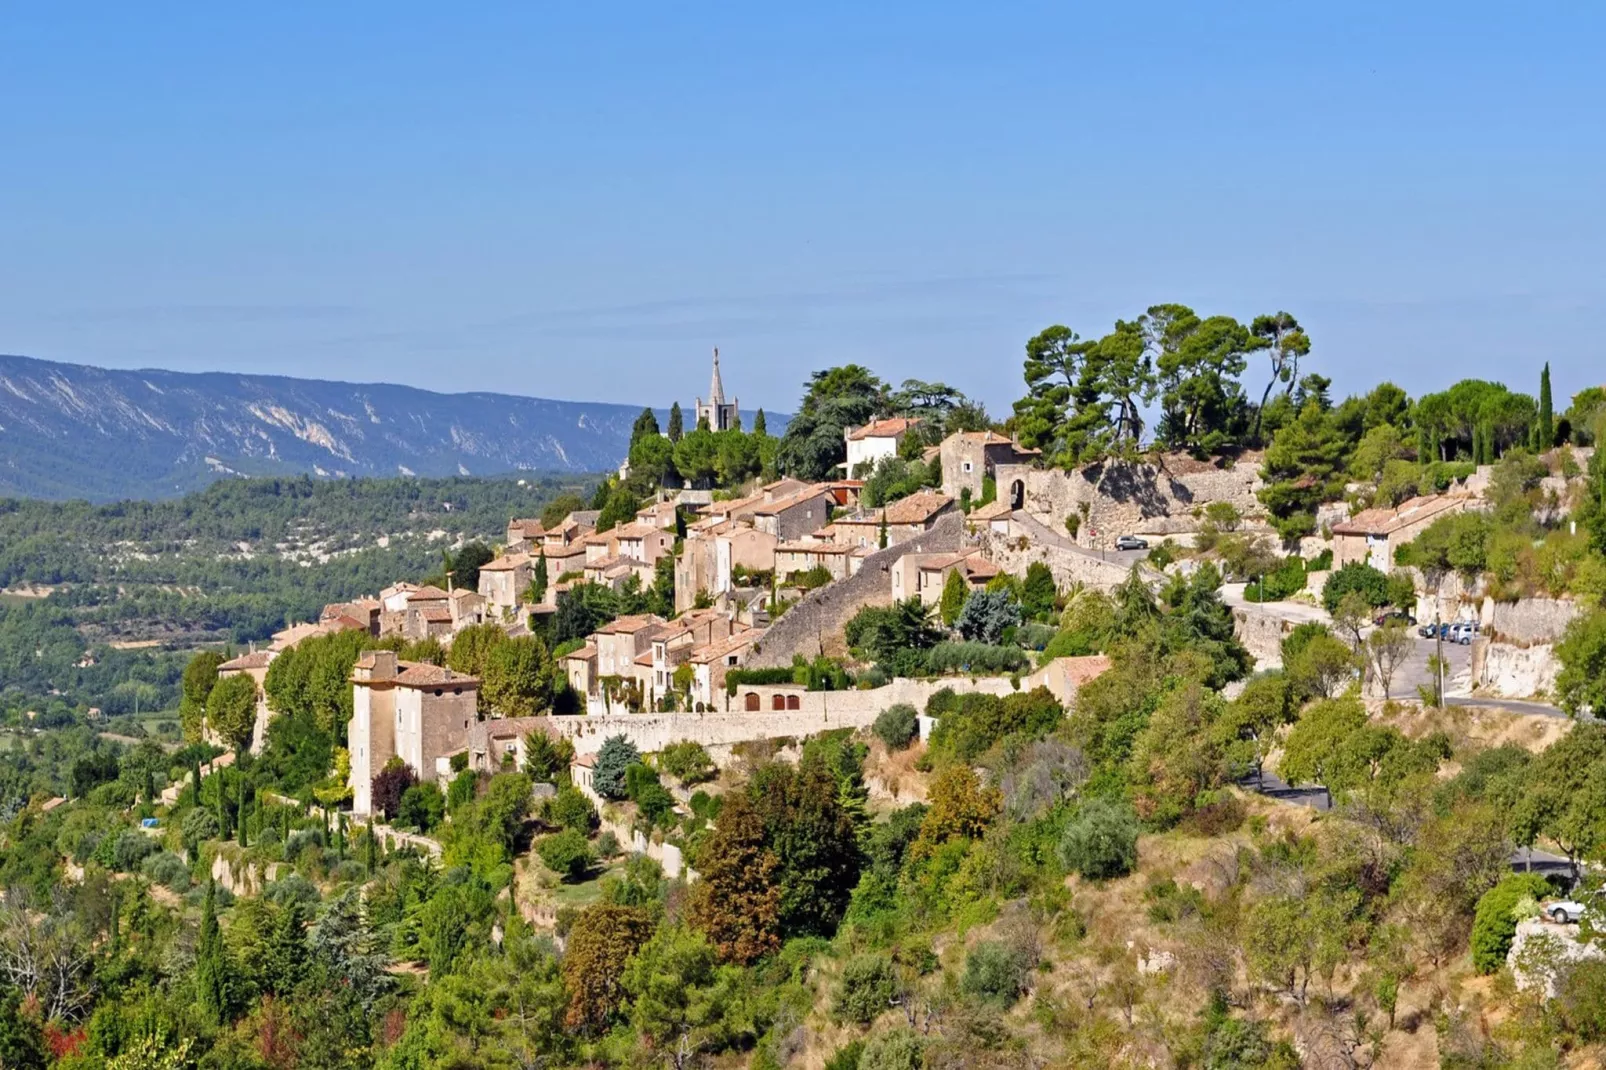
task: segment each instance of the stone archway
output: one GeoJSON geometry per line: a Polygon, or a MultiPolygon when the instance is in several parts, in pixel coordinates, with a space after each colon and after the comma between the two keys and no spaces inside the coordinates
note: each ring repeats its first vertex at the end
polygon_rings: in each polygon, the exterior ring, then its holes
{"type": "Polygon", "coordinates": [[[1016,479],[1011,483],[1010,490],[1010,506],[1012,510],[1021,510],[1024,506],[1025,487],[1023,479],[1016,479]]]}

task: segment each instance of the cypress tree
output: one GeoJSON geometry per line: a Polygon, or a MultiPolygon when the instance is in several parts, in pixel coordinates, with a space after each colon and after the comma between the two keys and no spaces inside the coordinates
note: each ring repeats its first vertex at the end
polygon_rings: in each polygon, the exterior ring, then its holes
{"type": "Polygon", "coordinates": [[[377,838],[370,826],[366,834],[366,854],[365,863],[368,874],[372,876],[377,872],[378,864],[377,838]]]}
{"type": "Polygon", "coordinates": [[[226,781],[221,770],[216,775],[217,784],[216,799],[216,805],[220,839],[227,840],[231,834],[231,826],[228,819],[228,811],[226,803],[226,781]]]}
{"type": "Polygon", "coordinates": [[[550,580],[547,563],[544,553],[537,557],[533,570],[531,586],[532,587],[533,601],[537,604],[544,602],[550,580]]]}
{"type": "Polygon", "coordinates": [[[754,421],[753,432],[754,436],[763,436],[767,435],[767,425],[764,410],[760,409],[756,412],[754,421]]]}
{"type": "Polygon", "coordinates": [[[215,893],[215,881],[209,879],[203,902],[195,964],[197,997],[200,1006],[211,1022],[222,1025],[227,1011],[227,983],[224,947],[216,914],[215,893]]]}
{"type": "Polygon", "coordinates": [[[671,442],[678,442],[684,435],[683,423],[683,413],[677,400],[672,405],[668,419],[667,436],[671,442]]]}
{"type": "Polygon", "coordinates": [[[885,549],[888,545],[888,529],[885,508],[881,512],[878,533],[878,545],[880,549],[885,549]]]}
{"type": "Polygon", "coordinates": [[[110,929],[109,934],[110,955],[114,958],[118,957],[120,950],[120,893],[114,888],[111,895],[110,929]]]}
{"type": "Polygon", "coordinates": [[[1555,431],[1551,382],[1548,362],[1546,362],[1541,372],[1539,400],[1539,438],[1541,450],[1549,450],[1555,443],[1555,431]]]}
{"type": "Polygon", "coordinates": [[[200,764],[198,759],[192,763],[192,781],[195,798],[195,803],[198,807],[201,803],[201,790],[202,780],[200,772],[200,764]]]}

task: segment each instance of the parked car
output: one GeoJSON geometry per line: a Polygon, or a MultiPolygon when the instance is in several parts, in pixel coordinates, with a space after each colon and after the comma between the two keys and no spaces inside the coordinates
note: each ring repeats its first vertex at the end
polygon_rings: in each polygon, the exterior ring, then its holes
{"type": "Polygon", "coordinates": [[[1542,913],[1558,924],[1567,924],[1576,923],[1580,920],[1586,909],[1583,903],[1573,899],[1546,901],[1541,906],[1542,913]]]}
{"type": "Polygon", "coordinates": [[[1418,636],[1427,639],[1431,639],[1436,637],[1439,630],[1439,626],[1432,623],[1428,623],[1421,626],[1418,630],[1418,636]]]}
{"type": "Polygon", "coordinates": [[[1115,549],[1119,551],[1138,550],[1145,550],[1149,548],[1147,541],[1139,537],[1131,535],[1121,535],[1115,541],[1115,549]]]}
{"type": "Polygon", "coordinates": [[[1383,612],[1376,615],[1373,620],[1374,624],[1380,627],[1394,621],[1400,622],[1409,626],[1415,626],[1417,622],[1413,615],[1403,610],[1396,609],[1383,612]]]}
{"type": "Polygon", "coordinates": [[[1470,645],[1474,636],[1474,629],[1472,624],[1468,622],[1458,622],[1449,629],[1448,641],[1460,645],[1470,645]]]}

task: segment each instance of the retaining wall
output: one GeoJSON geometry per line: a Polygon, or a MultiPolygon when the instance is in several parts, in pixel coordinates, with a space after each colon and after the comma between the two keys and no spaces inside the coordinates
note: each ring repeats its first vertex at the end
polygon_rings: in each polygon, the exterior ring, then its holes
{"type": "Polygon", "coordinates": [[[771,625],[746,662],[747,667],[777,667],[791,665],[795,654],[811,659],[823,653],[843,654],[841,633],[845,625],[861,607],[891,605],[892,599],[890,568],[897,560],[910,553],[956,552],[964,541],[962,516],[957,513],[940,518],[929,532],[868,556],[856,574],[811,592],[771,625]]]}
{"type": "Polygon", "coordinates": [[[1486,597],[1482,604],[1480,618],[1484,633],[1504,643],[1521,646],[1555,642],[1562,637],[1567,627],[1582,612],[1577,603],[1567,599],[1528,598],[1513,602],[1498,602],[1486,597]]]}
{"type": "Polygon", "coordinates": [[[1479,692],[1509,698],[1543,698],[1553,694],[1560,665],[1555,655],[1553,645],[1544,643],[1521,646],[1480,638],[1474,642],[1471,654],[1471,682],[1479,692]]]}

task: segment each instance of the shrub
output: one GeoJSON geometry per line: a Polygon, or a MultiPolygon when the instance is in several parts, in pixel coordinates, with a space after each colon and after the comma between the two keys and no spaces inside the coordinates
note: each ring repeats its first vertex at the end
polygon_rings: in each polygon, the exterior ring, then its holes
{"type": "Polygon", "coordinates": [[[1557,1002],[1560,1016],[1565,1026],[1586,1043],[1594,1043],[1606,1039],[1606,961],[1595,959],[1576,962],[1561,979],[1557,1002]]]}
{"type": "Polygon", "coordinates": [[[188,890],[191,882],[188,868],[178,856],[170,852],[162,852],[146,858],[141,868],[143,875],[153,882],[164,886],[181,893],[188,890]]]}
{"type": "Polygon", "coordinates": [[[131,872],[137,869],[142,861],[159,850],[158,846],[153,839],[143,833],[127,829],[117,837],[112,846],[112,862],[115,869],[124,872],[131,872]]]}
{"type": "Polygon", "coordinates": [[[1335,612],[1345,595],[1353,591],[1361,594],[1369,606],[1378,607],[1388,604],[1390,593],[1389,579],[1386,575],[1372,566],[1357,562],[1350,562],[1331,574],[1323,590],[1323,602],[1329,613],[1335,612]]]}
{"type": "Polygon", "coordinates": [[[288,906],[293,902],[308,906],[318,903],[320,898],[317,888],[310,880],[298,873],[291,873],[267,885],[262,894],[263,899],[277,906],[288,906]]]}
{"type": "Polygon", "coordinates": [[[1130,807],[1103,799],[1093,799],[1081,807],[1066,828],[1059,846],[1061,861],[1086,879],[1102,880],[1123,876],[1132,871],[1137,862],[1137,842],[1140,830],[1138,819],[1130,807]]]}
{"type": "Polygon", "coordinates": [[[923,1056],[923,1043],[920,1037],[909,1029],[900,1027],[872,1034],[866,1041],[858,1062],[858,1070],[920,1070],[923,1056]]]}
{"type": "Polygon", "coordinates": [[[180,838],[185,847],[193,854],[201,843],[218,837],[220,830],[216,816],[210,808],[198,807],[186,813],[180,824],[180,838]]]}
{"type": "Polygon", "coordinates": [[[640,763],[641,757],[636,747],[622,734],[606,739],[597,754],[594,768],[593,789],[604,798],[614,800],[623,800],[627,793],[625,778],[629,767],[640,763]]]}
{"type": "Polygon", "coordinates": [[[1003,646],[977,641],[940,643],[927,652],[925,660],[927,671],[934,675],[957,673],[993,675],[1016,671],[1028,667],[1031,659],[1017,646],[1003,646]]]}
{"type": "Polygon", "coordinates": [[[616,835],[610,831],[605,831],[598,836],[595,846],[596,855],[601,858],[611,858],[618,855],[621,849],[616,835]]]}
{"type": "Polygon", "coordinates": [[[859,1070],[860,1059],[864,1048],[864,1040],[853,1040],[836,1049],[825,1061],[824,1070],[859,1070]]]}
{"type": "Polygon", "coordinates": [[[543,863],[565,880],[573,881],[582,878],[592,864],[593,859],[591,849],[584,834],[576,829],[567,828],[562,831],[546,837],[540,841],[537,851],[543,863]]]}
{"type": "Polygon", "coordinates": [[[546,817],[549,823],[567,829],[588,833],[598,825],[598,814],[590,799],[581,791],[571,785],[565,785],[546,803],[546,817]]]}
{"type": "Polygon", "coordinates": [[[402,759],[396,757],[388,761],[379,774],[374,777],[371,783],[371,807],[388,819],[397,815],[403,794],[418,781],[416,774],[402,759]]]}
{"type": "Polygon", "coordinates": [[[965,993],[1002,1009],[1007,1009],[1015,1003],[1024,989],[1031,963],[1021,951],[998,941],[982,941],[974,946],[967,955],[961,986],[965,993]]]}
{"type": "Polygon", "coordinates": [[[1244,592],[1244,600],[1252,602],[1269,602],[1283,600],[1303,590],[1306,585],[1306,572],[1303,560],[1297,556],[1289,556],[1275,568],[1257,577],[1249,577],[1244,592]]]}
{"type": "Polygon", "coordinates": [[[1005,629],[1018,625],[1021,620],[1020,606],[1005,592],[984,590],[972,593],[956,621],[956,628],[965,639],[974,643],[996,644],[1001,638],[1005,629]]]}
{"type": "Polygon", "coordinates": [[[448,813],[455,813],[463,805],[473,800],[477,790],[478,774],[470,769],[457,773],[449,784],[446,800],[448,813]]]}
{"type": "Polygon", "coordinates": [[[899,751],[910,745],[918,734],[918,715],[913,706],[901,703],[889,707],[877,716],[873,726],[873,732],[885,745],[889,751],[899,751]]]}
{"type": "Polygon", "coordinates": [[[640,764],[629,767],[626,773],[626,796],[635,803],[640,813],[649,824],[666,827],[673,822],[674,798],[662,785],[657,772],[648,767],[640,764]]]}
{"type": "Polygon", "coordinates": [[[1530,873],[1508,875],[1481,897],[1477,904],[1470,942],[1473,963],[1480,973],[1489,974],[1496,972],[1504,965],[1514,937],[1517,922],[1514,911],[1518,903],[1528,897],[1539,899],[1550,893],[1549,885],[1543,877],[1530,873]]]}
{"type": "Polygon", "coordinates": [[[678,780],[684,785],[689,786],[712,779],[716,771],[715,766],[706,749],[699,743],[689,740],[669,744],[658,754],[658,768],[678,780]]]}
{"type": "Polygon", "coordinates": [[[1176,560],[1178,555],[1177,547],[1172,540],[1166,539],[1151,550],[1147,558],[1147,563],[1156,569],[1163,570],[1176,560]]]}
{"type": "Polygon", "coordinates": [[[446,801],[437,784],[431,781],[412,785],[402,795],[397,808],[397,822],[403,826],[415,827],[426,833],[435,829],[445,816],[446,801]]]}
{"type": "Polygon", "coordinates": [[[896,992],[896,976],[892,962],[885,955],[863,954],[848,960],[844,967],[834,1003],[833,1014],[840,1021],[868,1024],[888,1008],[896,992]]]}

